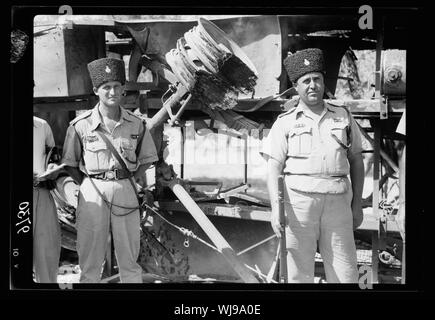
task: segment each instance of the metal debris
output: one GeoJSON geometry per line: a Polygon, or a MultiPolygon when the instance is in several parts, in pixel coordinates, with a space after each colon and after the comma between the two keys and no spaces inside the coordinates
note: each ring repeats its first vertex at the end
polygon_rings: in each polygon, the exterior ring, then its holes
{"type": "Polygon", "coordinates": [[[180,83],[193,95],[193,99],[208,108],[225,110],[234,108],[237,104],[238,93],[253,93],[257,78],[256,72],[248,65],[253,65],[238,46],[227,37],[225,33],[212,23],[204,19],[200,19],[199,24],[188,31],[177,42],[177,48],[169,51],[166,55],[167,62],[180,83]]]}

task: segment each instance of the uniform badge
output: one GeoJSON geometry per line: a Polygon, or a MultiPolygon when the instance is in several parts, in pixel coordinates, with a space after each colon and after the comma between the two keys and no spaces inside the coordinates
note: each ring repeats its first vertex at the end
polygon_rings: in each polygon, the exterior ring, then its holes
{"type": "Polygon", "coordinates": [[[97,141],[98,141],[98,137],[95,135],[87,135],[85,138],[86,142],[91,143],[97,141]]]}
{"type": "Polygon", "coordinates": [[[304,63],[306,66],[310,65],[310,62],[306,59],[304,59],[304,63]]]}
{"type": "Polygon", "coordinates": [[[139,135],[133,135],[132,133],[131,138],[134,139],[138,139],[139,135]]]}
{"type": "Polygon", "coordinates": [[[336,122],[343,122],[343,119],[341,118],[333,118],[333,121],[336,122]]]}
{"type": "Polygon", "coordinates": [[[298,123],[294,125],[294,128],[301,128],[307,126],[303,123],[298,123]]]}
{"type": "Polygon", "coordinates": [[[111,68],[110,70],[109,66],[106,65],[105,72],[107,73],[111,73],[111,68]]]}

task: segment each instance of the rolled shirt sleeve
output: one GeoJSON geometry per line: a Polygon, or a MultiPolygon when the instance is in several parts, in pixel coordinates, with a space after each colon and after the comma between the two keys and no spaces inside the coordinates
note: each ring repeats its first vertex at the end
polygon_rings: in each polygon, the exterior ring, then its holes
{"type": "Polygon", "coordinates": [[[79,167],[80,162],[82,157],[82,149],[80,139],[73,125],[70,125],[67,130],[66,137],[64,143],[63,151],[62,162],[68,166],[73,167],[79,167]]]}
{"type": "Polygon", "coordinates": [[[158,161],[158,157],[156,148],[151,135],[149,129],[145,129],[144,137],[143,137],[139,153],[137,156],[137,160],[138,166],[158,161]]]}
{"type": "Polygon", "coordinates": [[[261,156],[267,161],[270,157],[283,164],[284,164],[287,158],[288,150],[287,132],[285,124],[285,118],[278,118],[273,125],[269,133],[269,134],[263,142],[262,150],[260,152],[261,156]]]}
{"type": "Polygon", "coordinates": [[[351,145],[348,151],[349,156],[350,155],[354,155],[359,154],[363,151],[362,144],[361,132],[360,129],[352,115],[350,114],[351,137],[352,141],[351,145]]]}

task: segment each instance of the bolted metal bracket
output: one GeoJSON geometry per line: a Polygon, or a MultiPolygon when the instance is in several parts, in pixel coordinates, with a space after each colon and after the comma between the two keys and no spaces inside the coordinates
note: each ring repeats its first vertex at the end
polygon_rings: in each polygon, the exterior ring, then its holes
{"type": "Polygon", "coordinates": [[[382,97],[382,95],[379,99],[380,103],[380,118],[381,120],[388,119],[388,97],[382,97]]]}

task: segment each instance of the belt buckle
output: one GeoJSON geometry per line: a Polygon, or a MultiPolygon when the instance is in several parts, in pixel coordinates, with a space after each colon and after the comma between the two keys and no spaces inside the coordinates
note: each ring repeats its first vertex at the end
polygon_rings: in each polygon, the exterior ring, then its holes
{"type": "Polygon", "coordinates": [[[106,174],[106,179],[111,180],[116,179],[117,173],[116,175],[116,171],[107,171],[106,174]]]}

